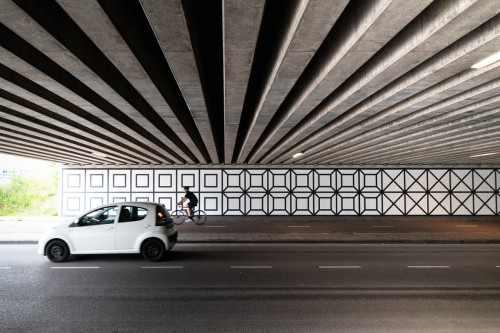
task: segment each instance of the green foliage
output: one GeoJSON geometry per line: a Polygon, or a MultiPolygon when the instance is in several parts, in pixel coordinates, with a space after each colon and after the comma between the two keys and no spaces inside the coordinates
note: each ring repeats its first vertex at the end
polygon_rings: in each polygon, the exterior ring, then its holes
{"type": "Polygon", "coordinates": [[[54,165],[49,169],[29,176],[20,174],[19,173],[14,175],[11,182],[5,185],[0,187],[0,216],[56,216],[58,213],[58,176],[59,172],[57,167],[54,165]]]}

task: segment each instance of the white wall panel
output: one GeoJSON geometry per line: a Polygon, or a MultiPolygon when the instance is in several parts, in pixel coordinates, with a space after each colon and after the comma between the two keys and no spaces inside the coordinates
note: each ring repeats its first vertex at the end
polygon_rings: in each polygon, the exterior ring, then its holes
{"type": "Polygon", "coordinates": [[[126,202],[132,200],[130,199],[131,195],[129,191],[129,193],[111,193],[110,191],[109,196],[109,202],[107,203],[115,203],[122,202],[126,202]]]}
{"type": "Polygon", "coordinates": [[[62,192],[65,193],[74,192],[81,193],[85,192],[85,170],[74,170],[62,169],[62,192]]]}
{"type": "Polygon", "coordinates": [[[85,180],[86,178],[86,192],[95,192],[108,193],[108,170],[87,170],[85,180]]]}
{"type": "Polygon", "coordinates": [[[132,197],[131,195],[132,201],[147,202],[153,202],[154,200],[154,193],[132,193],[132,197]]]}
{"type": "Polygon", "coordinates": [[[272,192],[268,195],[269,203],[269,214],[274,215],[290,215],[292,210],[291,209],[291,195],[286,192],[272,192]]]}
{"type": "Polygon", "coordinates": [[[178,198],[177,194],[173,193],[155,193],[154,200],[152,201],[164,204],[166,209],[169,211],[173,211],[177,209],[176,204],[180,198],[181,197],[178,198]]]}
{"type": "Polygon", "coordinates": [[[154,173],[155,177],[154,186],[154,191],[157,192],[174,193],[178,191],[177,185],[176,170],[155,170],[154,173]]]}
{"type": "Polygon", "coordinates": [[[109,192],[130,192],[131,188],[131,170],[109,170],[109,192]]]}
{"type": "Polygon", "coordinates": [[[85,210],[89,210],[102,205],[109,203],[108,198],[108,194],[106,193],[87,193],[86,198],[86,203],[85,210]]]}
{"type": "Polygon", "coordinates": [[[314,201],[315,207],[315,213],[318,215],[335,215],[337,211],[336,207],[336,203],[337,199],[335,194],[331,193],[319,192],[315,195],[314,201]]]}
{"type": "Polygon", "coordinates": [[[154,187],[154,181],[153,170],[144,170],[132,170],[132,192],[152,192],[154,187]]]}
{"type": "Polygon", "coordinates": [[[268,195],[264,192],[249,192],[245,197],[245,215],[265,215],[269,214],[268,195]]]}
{"type": "Polygon", "coordinates": [[[207,215],[222,215],[222,194],[217,192],[213,193],[207,193],[200,193],[198,197],[199,201],[198,208],[206,212],[207,215]]]}
{"type": "Polygon", "coordinates": [[[200,192],[216,192],[220,193],[222,190],[222,170],[200,170],[200,192]]]}
{"type": "Polygon", "coordinates": [[[234,192],[227,192],[223,194],[223,215],[246,215],[245,204],[245,200],[246,196],[240,193],[234,192]]]}
{"type": "Polygon", "coordinates": [[[223,186],[223,192],[241,192],[245,190],[246,178],[246,171],[242,170],[223,170],[222,184],[223,186]]]}
{"type": "Polygon", "coordinates": [[[269,178],[269,190],[274,193],[279,192],[283,192],[288,193],[291,189],[291,177],[290,179],[291,171],[289,170],[284,170],[279,169],[279,170],[268,170],[269,178]]]}
{"type": "Polygon", "coordinates": [[[337,189],[336,182],[336,170],[326,170],[318,169],[320,170],[315,170],[314,175],[314,190],[317,192],[329,193],[333,193],[336,187],[337,189]]]}
{"type": "Polygon", "coordinates": [[[85,210],[85,193],[65,193],[61,196],[62,198],[62,208],[61,215],[65,216],[69,216],[76,215],[85,210]]]}
{"type": "Polygon", "coordinates": [[[198,192],[200,187],[199,186],[199,170],[195,169],[190,169],[186,170],[178,170],[177,173],[177,180],[178,182],[176,187],[178,191],[183,192],[182,187],[186,186],[190,187],[190,191],[194,192],[198,192]]]}

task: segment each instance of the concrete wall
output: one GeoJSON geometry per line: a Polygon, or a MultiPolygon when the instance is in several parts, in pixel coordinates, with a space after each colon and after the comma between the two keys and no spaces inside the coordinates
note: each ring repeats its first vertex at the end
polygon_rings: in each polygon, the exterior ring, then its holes
{"type": "Polygon", "coordinates": [[[199,207],[209,215],[420,215],[500,215],[500,170],[496,169],[94,169],[68,169],[62,169],[61,194],[61,215],[75,215],[82,211],[104,204],[121,201],[148,201],[163,202],[170,211],[183,193],[182,186],[190,186],[200,199],[199,207]]]}

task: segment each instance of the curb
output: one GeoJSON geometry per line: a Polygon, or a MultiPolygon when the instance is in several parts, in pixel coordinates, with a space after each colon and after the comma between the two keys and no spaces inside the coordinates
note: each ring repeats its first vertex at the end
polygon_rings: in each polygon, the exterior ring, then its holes
{"type": "Polygon", "coordinates": [[[500,244],[500,240],[179,240],[178,243],[187,244],[221,243],[222,244],[237,244],[241,243],[252,244],[281,243],[279,244],[294,244],[298,243],[307,244],[500,244]]]}
{"type": "MultiPolygon", "coordinates": [[[[177,244],[277,244],[275,243],[284,244],[361,244],[500,244],[500,240],[178,240],[177,244]]],[[[26,240],[7,240],[5,241],[0,241],[0,245],[34,245],[38,244],[38,241],[26,240]]]]}

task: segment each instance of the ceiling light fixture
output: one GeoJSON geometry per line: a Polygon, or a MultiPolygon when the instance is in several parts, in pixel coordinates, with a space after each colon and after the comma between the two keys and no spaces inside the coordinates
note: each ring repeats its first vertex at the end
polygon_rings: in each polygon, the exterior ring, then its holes
{"type": "Polygon", "coordinates": [[[495,155],[500,153],[498,152],[494,152],[492,153],[488,153],[473,155],[469,157],[472,158],[486,156],[495,155]]]}
{"type": "Polygon", "coordinates": [[[497,53],[473,65],[471,68],[478,69],[482,68],[491,64],[495,62],[500,60],[500,52],[497,53]]]}
{"type": "Polygon", "coordinates": [[[303,155],[303,154],[304,153],[300,152],[295,154],[291,157],[296,158],[303,155]]]}

